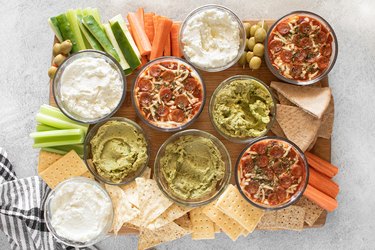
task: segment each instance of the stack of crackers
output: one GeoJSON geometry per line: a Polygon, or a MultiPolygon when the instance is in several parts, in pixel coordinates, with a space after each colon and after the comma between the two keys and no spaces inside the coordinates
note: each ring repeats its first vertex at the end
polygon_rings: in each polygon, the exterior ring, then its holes
{"type": "Polygon", "coordinates": [[[271,82],[271,88],[276,92],[275,96],[278,100],[280,104],[277,104],[277,111],[276,120],[272,128],[272,132],[278,136],[285,137],[294,142],[302,151],[310,150],[314,145],[318,137],[329,139],[331,136],[333,128],[334,114],[334,104],[330,87],[321,87],[319,83],[312,86],[299,86],[278,82],[271,82]]]}

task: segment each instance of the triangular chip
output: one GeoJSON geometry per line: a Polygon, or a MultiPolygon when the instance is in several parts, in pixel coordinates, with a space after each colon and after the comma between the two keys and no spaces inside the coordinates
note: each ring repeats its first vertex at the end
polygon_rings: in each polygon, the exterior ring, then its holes
{"type": "Polygon", "coordinates": [[[264,210],[262,210],[253,206],[243,198],[235,186],[229,185],[225,192],[221,195],[216,204],[216,207],[220,209],[224,213],[236,221],[250,233],[253,232],[258,223],[264,214],[264,210]]]}
{"type": "Polygon", "coordinates": [[[278,82],[271,82],[271,87],[278,91],[280,93],[286,98],[293,103],[300,107],[307,112],[320,119],[328,106],[329,102],[331,98],[331,91],[329,87],[321,88],[312,87],[304,86],[299,86],[278,82]]]}
{"type": "MultiPolygon", "coordinates": [[[[137,186],[136,181],[133,181],[128,184],[120,186],[124,191],[127,198],[133,205],[139,208],[138,195],[137,186]]],[[[151,170],[148,166],[141,176],[142,177],[146,179],[150,179],[151,174],[151,170]]]]}
{"type": "Polygon", "coordinates": [[[139,236],[138,247],[139,250],[144,250],[153,247],[162,243],[172,241],[182,237],[190,232],[182,228],[175,223],[173,222],[172,222],[162,227],[155,230],[151,230],[144,228],[141,231],[139,236]]]}
{"type": "Polygon", "coordinates": [[[47,169],[47,168],[62,157],[63,157],[63,155],[51,152],[46,151],[44,150],[40,150],[39,154],[38,167],[38,173],[40,173],[47,169]]]}
{"type": "Polygon", "coordinates": [[[304,219],[306,223],[310,226],[313,226],[316,221],[320,216],[324,210],[319,206],[314,203],[304,196],[302,196],[298,202],[297,201],[296,205],[301,207],[305,209],[305,215],[304,219]]]}
{"type": "Polygon", "coordinates": [[[287,138],[295,143],[302,151],[306,151],[307,149],[315,139],[317,132],[320,126],[320,120],[308,114],[298,107],[289,106],[283,105],[277,105],[277,112],[276,119],[285,134],[287,138]]]}
{"type": "Polygon", "coordinates": [[[278,99],[280,103],[280,104],[284,105],[295,106],[295,104],[290,101],[280,93],[278,93],[278,99]]]}
{"type": "Polygon", "coordinates": [[[176,219],[181,217],[193,209],[190,207],[183,207],[178,205],[174,203],[169,208],[153,221],[149,223],[146,227],[151,230],[154,230],[172,222],[176,219]]]}
{"type": "Polygon", "coordinates": [[[334,121],[334,101],[332,96],[328,107],[322,117],[321,125],[318,131],[317,136],[322,138],[329,139],[330,139],[332,134],[334,121]]]}
{"type": "Polygon", "coordinates": [[[272,127],[271,126],[271,131],[277,136],[286,138],[284,137],[286,137],[285,134],[279,124],[277,120],[275,120],[272,127]]]}
{"type": "Polygon", "coordinates": [[[192,225],[192,239],[194,240],[207,239],[214,239],[215,237],[215,231],[214,222],[209,219],[203,212],[203,208],[201,206],[190,211],[189,213],[192,225]]]}
{"type": "Polygon", "coordinates": [[[289,206],[289,207],[277,211],[276,226],[276,227],[281,229],[292,230],[301,231],[303,228],[305,215],[305,211],[304,208],[297,206],[289,206]]]}

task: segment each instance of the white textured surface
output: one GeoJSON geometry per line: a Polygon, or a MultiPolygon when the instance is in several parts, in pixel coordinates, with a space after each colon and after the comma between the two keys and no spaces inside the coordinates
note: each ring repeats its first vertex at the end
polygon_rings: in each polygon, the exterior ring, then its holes
{"type": "MultiPolygon", "coordinates": [[[[316,12],[328,20],[334,28],[339,41],[339,56],[335,67],[330,74],[330,81],[335,99],[335,121],[332,157],[333,162],[340,167],[340,172],[336,179],[340,186],[339,209],[328,216],[327,224],[323,228],[298,232],[255,232],[246,238],[242,237],[234,243],[224,235],[219,235],[214,241],[192,241],[188,237],[157,247],[161,249],[269,249],[275,248],[286,249],[374,249],[375,201],[373,192],[375,184],[374,156],[375,152],[375,105],[373,98],[375,91],[375,34],[374,30],[375,16],[375,1],[358,1],[354,0],[342,1],[296,1],[234,0],[232,1],[211,1],[228,6],[242,18],[277,18],[291,11],[302,9],[316,12]]],[[[37,151],[31,148],[32,142],[27,135],[34,130],[35,123],[34,116],[40,105],[48,102],[48,81],[47,70],[49,66],[52,41],[52,33],[47,24],[47,18],[71,8],[91,6],[99,8],[104,20],[120,13],[124,15],[128,11],[133,11],[139,6],[145,6],[147,11],[153,11],[180,21],[192,9],[210,1],[203,0],[197,1],[186,0],[182,1],[130,1],[120,0],[98,1],[54,1],[28,0],[10,1],[1,0],[0,15],[1,25],[0,54],[0,145],[6,148],[17,173],[21,177],[36,175],[37,151]]],[[[112,237],[98,245],[103,249],[136,249],[136,237],[112,237]]],[[[8,243],[0,232],[0,249],[8,249],[8,243]]]]}

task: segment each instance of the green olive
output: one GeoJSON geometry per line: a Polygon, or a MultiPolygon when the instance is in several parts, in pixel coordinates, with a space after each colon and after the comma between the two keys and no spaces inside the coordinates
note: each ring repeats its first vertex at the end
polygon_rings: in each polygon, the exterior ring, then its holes
{"type": "Polygon", "coordinates": [[[51,66],[48,70],[48,76],[52,79],[54,76],[57,70],[57,67],[53,66],[51,66]]]}
{"type": "Polygon", "coordinates": [[[55,43],[53,46],[53,55],[55,56],[61,53],[61,44],[59,43],[55,43]]]}
{"type": "Polygon", "coordinates": [[[254,55],[254,53],[250,51],[246,53],[246,59],[247,63],[249,63],[251,59],[254,55]]]}
{"type": "Polygon", "coordinates": [[[57,55],[53,60],[53,64],[59,66],[62,64],[62,63],[66,58],[67,57],[61,54],[57,55]]]}
{"type": "Polygon", "coordinates": [[[243,25],[245,30],[246,36],[246,38],[249,38],[250,36],[250,30],[251,26],[250,23],[244,23],[243,25]]]}
{"type": "Polygon", "coordinates": [[[245,42],[245,46],[244,50],[247,51],[249,51],[248,44],[248,40],[250,40],[246,38],[245,42]]]}
{"type": "Polygon", "coordinates": [[[263,20],[261,22],[260,20],[257,24],[258,26],[263,28],[267,31],[268,30],[268,26],[266,22],[263,20]]]}
{"type": "Polygon", "coordinates": [[[255,56],[262,57],[264,54],[264,45],[261,43],[256,43],[253,49],[253,52],[255,56]]]}
{"type": "Polygon", "coordinates": [[[250,69],[256,70],[260,68],[261,64],[262,61],[260,57],[256,56],[253,56],[250,61],[249,64],[250,69]]]}
{"type": "Polygon", "coordinates": [[[249,50],[252,51],[253,51],[253,49],[255,45],[256,44],[255,39],[256,38],[252,37],[250,38],[249,39],[247,45],[249,50]]]}
{"type": "Polygon", "coordinates": [[[260,28],[256,30],[254,37],[255,37],[255,41],[261,43],[263,43],[267,35],[266,30],[264,28],[260,28]]]}
{"type": "Polygon", "coordinates": [[[241,56],[238,61],[239,65],[244,66],[245,66],[246,62],[246,52],[243,52],[241,56]]]}
{"type": "Polygon", "coordinates": [[[250,35],[252,38],[255,34],[256,30],[260,28],[260,26],[259,26],[255,24],[256,25],[252,25],[250,28],[250,35]]]}
{"type": "Polygon", "coordinates": [[[72,48],[72,42],[69,40],[65,40],[65,41],[61,43],[61,53],[66,55],[69,54],[72,48]]]}

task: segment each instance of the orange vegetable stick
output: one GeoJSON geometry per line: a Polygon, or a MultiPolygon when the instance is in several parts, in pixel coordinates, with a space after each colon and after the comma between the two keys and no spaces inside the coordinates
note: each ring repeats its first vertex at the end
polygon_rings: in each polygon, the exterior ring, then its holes
{"type": "Polygon", "coordinates": [[[138,8],[136,13],[142,27],[144,29],[145,26],[144,23],[145,25],[144,20],[144,10],[141,6],[140,8],[138,8]]]}
{"type": "Polygon", "coordinates": [[[156,15],[153,16],[154,31],[154,35],[155,35],[157,31],[157,27],[160,16],[156,15]]]}
{"type": "Polygon", "coordinates": [[[156,31],[153,42],[152,51],[151,50],[150,60],[160,57],[163,55],[163,51],[170,32],[171,27],[173,22],[169,19],[164,17],[159,19],[158,21],[156,31]]]}
{"type": "Polygon", "coordinates": [[[178,23],[173,23],[172,27],[171,28],[171,52],[173,56],[180,57],[180,58],[182,57],[182,53],[180,48],[179,41],[180,24],[178,23]]]}
{"type": "Polygon", "coordinates": [[[129,24],[131,28],[132,34],[136,44],[142,56],[151,54],[151,45],[149,40],[145,32],[140,23],[140,21],[135,13],[131,12],[129,12],[127,18],[129,22],[129,24]]]}
{"type": "Polygon", "coordinates": [[[164,49],[164,56],[171,56],[171,35],[169,32],[164,49]]]}
{"type": "Polygon", "coordinates": [[[306,150],[305,155],[307,158],[308,164],[313,168],[319,172],[331,178],[335,176],[338,172],[338,168],[330,163],[309,152],[307,151],[306,150]]]}
{"type": "Polygon", "coordinates": [[[304,193],[305,196],[309,199],[314,202],[322,208],[326,210],[331,212],[335,210],[338,206],[338,204],[336,200],[323,193],[312,186],[308,184],[304,193]]]}
{"type": "Polygon", "coordinates": [[[309,171],[309,184],[315,188],[328,195],[333,198],[336,198],[339,192],[339,186],[333,181],[326,176],[322,174],[321,174],[312,168],[310,168],[309,171]]]}
{"type": "Polygon", "coordinates": [[[154,35],[154,26],[153,17],[156,15],[153,13],[145,13],[144,16],[144,27],[147,37],[148,37],[151,44],[151,46],[153,41],[154,35]]]}

